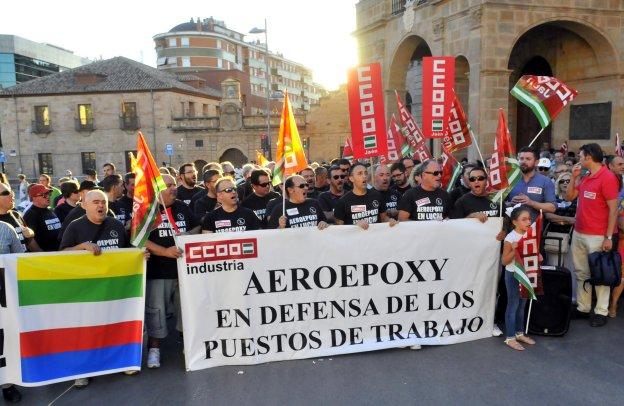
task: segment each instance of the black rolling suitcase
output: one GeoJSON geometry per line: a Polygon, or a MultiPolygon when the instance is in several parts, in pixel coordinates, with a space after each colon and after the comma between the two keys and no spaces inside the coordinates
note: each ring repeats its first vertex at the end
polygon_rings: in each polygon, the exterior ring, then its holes
{"type": "MultiPolygon", "coordinates": [[[[573,288],[570,270],[562,266],[561,254],[558,256],[558,266],[541,266],[541,270],[543,287],[543,295],[538,295],[536,301],[533,301],[529,323],[529,333],[537,335],[550,336],[562,336],[566,334],[568,330],[573,309],[572,301],[573,293],[573,288]]],[[[528,302],[527,304],[527,317],[528,315],[528,302]]],[[[561,245],[561,238],[558,243],[561,245]]]]}

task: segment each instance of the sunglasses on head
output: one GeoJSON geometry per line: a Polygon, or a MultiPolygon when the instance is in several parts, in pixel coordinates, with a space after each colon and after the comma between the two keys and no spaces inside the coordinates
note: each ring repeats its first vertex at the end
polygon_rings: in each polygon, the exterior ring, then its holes
{"type": "Polygon", "coordinates": [[[231,193],[235,191],[236,189],[232,187],[230,188],[226,188],[219,191],[220,192],[231,193]]]}
{"type": "Polygon", "coordinates": [[[346,175],[334,175],[331,177],[335,180],[341,179],[345,179],[346,177],[346,175]]]}
{"type": "Polygon", "coordinates": [[[476,177],[472,176],[474,177],[469,177],[469,181],[472,182],[479,181],[483,181],[487,178],[484,176],[478,176],[476,177]]]}
{"type": "Polygon", "coordinates": [[[435,176],[440,176],[442,175],[442,171],[424,171],[423,173],[429,174],[435,176]]]}

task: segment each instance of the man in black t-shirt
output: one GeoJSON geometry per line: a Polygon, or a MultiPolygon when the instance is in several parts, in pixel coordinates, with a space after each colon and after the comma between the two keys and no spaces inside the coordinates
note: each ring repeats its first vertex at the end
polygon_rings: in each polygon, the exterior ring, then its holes
{"type": "Polygon", "coordinates": [[[367,167],[361,163],[356,163],[350,169],[349,178],[353,186],[353,190],[346,193],[343,197],[339,199],[334,210],[335,222],[337,225],[348,224],[357,225],[363,229],[368,229],[368,225],[374,223],[389,222],[391,227],[397,222],[387,216],[383,198],[376,190],[367,188],[367,167]]]}
{"type": "Polygon", "coordinates": [[[401,194],[402,195],[410,189],[411,189],[406,172],[406,169],[402,162],[396,162],[390,166],[390,171],[393,184],[392,183],[391,189],[401,194]]]}
{"type": "Polygon", "coordinates": [[[488,217],[499,217],[500,209],[500,205],[490,201],[486,190],[488,180],[484,169],[473,167],[468,173],[468,183],[470,186],[470,191],[459,198],[455,203],[452,218],[478,218],[482,223],[486,221],[488,217]]]}
{"type": "Polygon", "coordinates": [[[383,164],[376,164],[373,169],[373,181],[374,189],[378,191],[382,196],[385,202],[386,213],[390,217],[396,219],[398,215],[397,205],[402,195],[399,191],[390,188],[390,171],[387,165],[383,164]]]}
{"type": "Polygon", "coordinates": [[[327,167],[323,166],[319,166],[314,170],[315,176],[315,190],[318,195],[329,190],[329,185],[328,176],[329,172],[327,167]]]}
{"type": "Polygon", "coordinates": [[[251,209],[241,207],[238,203],[238,197],[235,186],[232,180],[228,178],[221,178],[216,183],[215,187],[218,203],[222,206],[217,209],[206,214],[202,223],[202,233],[218,233],[240,231],[247,231],[260,229],[260,221],[251,209]]]}
{"type": "Polygon", "coordinates": [[[263,228],[266,228],[268,212],[267,211],[267,206],[268,202],[281,196],[279,194],[271,190],[271,181],[265,170],[258,169],[251,172],[250,179],[253,192],[245,198],[241,204],[241,206],[252,210],[261,222],[263,228]]]}
{"type": "Polygon", "coordinates": [[[442,171],[437,161],[432,159],[428,159],[421,164],[413,171],[414,176],[420,175],[421,179],[421,184],[405,193],[401,199],[398,206],[399,214],[399,221],[405,221],[410,220],[414,221],[441,220],[449,217],[452,209],[448,193],[440,187],[442,171]]]}
{"type": "Polygon", "coordinates": [[[129,247],[129,242],[123,224],[119,221],[113,218],[107,216],[108,208],[108,200],[107,195],[103,192],[98,190],[94,190],[87,193],[85,200],[82,205],[86,214],[72,222],[67,228],[63,236],[60,246],[60,250],[86,250],[91,252],[95,255],[100,255],[103,250],[106,250],[129,247]]]}
{"type": "Polygon", "coordinates": [[[322,209],[326,218],[329,223],[334,223],[334,209],[339,199],[345,194],[344,185],[347,176],[339,166],[332,166],[329,171],[330,176],[329,178],[330,186],[329,190],[320,194],[318,198],[318,202],[322,209]]]}
{"type": "Polygon", "coordinates": [[[449,196],[450,196],[453,207],[457,201],[464,195],[470,192],[469,178],[469,174],[472,169],[476,167],[476,164],[468,163],[462,166],[462,174],[459,185],[456,186],[450,191],[449,196]]]}
{"type": "Polygon", "coordinates": [[[34,232],[28,227],[26,225],[20,213],[14,210],[15,204],[15,195],[7,184],[0,183],[0,221],[4,221],[12,226],[16,232],[20,241],[24,248],[31,252],[37,252],[41,250],[34,238],[34,232]]]}
{"type": "Polygon", "coordinates": [[[61,184],[60,187],[61,192],[64,199],[63,203],[60,204],[55,207],[54,211],[58,218],[61,224],[67,216],[73,209],[77,204],[80,199],[79,188],[80,187],[77,181],[68,181],[61,184]]]}
{"type": "Polygon", "coordinates": [[[197,180],[197,171],[193,163],[185,163],[179,167],[179,174],[180,184],[177,189],[177,199],[188,205],[189,205],[194,194],[201,192],[203,188],[196,186],[197,180]]]}
{"type": "MultiPolygon", "coordinates": [[[[62,236],[68,225],[74,220],[84,215],[86,211],[82,207],[79,201],[74,208],[69,212],[63,221],[59,234],[59,243],[62,239],[62,236]]],[[[79,192],[80,196],[80,200],[84,200],[88,192],[92,190],[100,190],[99,186],[97,186],[94,182],[85,180],[80,183],[80,187],[79,192]]],[[[108,216],[115,217],[114,213],[109,209],[108,212],[108,216]]]]}
{"type": "Polygon", "coordinates": [[[32,202],[31,206],[24,214],[24,220],[27,226],[33,230],[35,239],[40,248],[45,252],[57,251],[59,246],[59,235],[61,224],[58,218],[54,212],[48,208],[50,201],[51,189],[39,184],[32,185],[28,192],[32,202]]]}
{"type": "Polygon", "coordinates": [[[147,264],[146,300],[145,298],[146,311],[145,324],[148,336],[148,345],[147,368],[160,368],[160,341],[168,336],[166,315],[167,311],[166,306],[169,302],[171,297],[174,297],[174,307],[176,311],[177,321],[176,329],[182,332],[182,321],[180,315],[179,291],[177,281],[177,259],[182,255],[182,251],[176,244],[173,233],[179,234],[183,233],[192,234],[199,232],[200,228],[195,217],[188,206],[176,198],[177,189],[175,180],[171,175],[161,175],[167,188],[159,194],[165,208],[160,207],[162,220],[158,227],[150,232],[146,246],[151,254],[147,264]]]}
{"type": "Polygon", "coordinates": [[[119,198],[116,202],[121,212],[123,212],[125,217],[122,222],[127,230],[130,229],[133,212],[133,199],[135,183],[136,174],[129,172],[124,175],[124,179],[123,186],[124,192],[123,196],[119,198]]]}
{"type": "Polygon", "coordinates": [[[284,184],[287,197],[285,208],[283,207],[281,202],[274,208],[269,220],[269,228],[286,228],[317,227],[320,231],[328,227],[323,211],[316,200],[306,198],[308,185],[304,178],[299,175],[294,175],[287,178],[284,184]]]}
{"type": "Polygon", "coordinates": [[[308,167],[298,172],[304,179],[307,185],[307,198],[311,198],[315,199],[318,197],[318,193],[315,190],[315,177],[314,168],[308,167]]]}
{"type": "Polygon", "coordinates": [[[206,214],[214,210],[217,204],[215,185],[217,181],[221,176],[221,173],[215,169],[208,169],[202,175],[204,187],[200,192],[193,196],[190,206],[196,218],[201,222],[206,214]]]}
{"type": "Polygon", "coordinates": [[[102,180],[101,185],[108,198],[108,208],[114,213],[115,219],[123,223],[126,217],[126,214],[123,208],[118,204],[117,200],[122,197],[123,193],[123,181],[120,175],[114,174],[106,177],[102,180]]]}

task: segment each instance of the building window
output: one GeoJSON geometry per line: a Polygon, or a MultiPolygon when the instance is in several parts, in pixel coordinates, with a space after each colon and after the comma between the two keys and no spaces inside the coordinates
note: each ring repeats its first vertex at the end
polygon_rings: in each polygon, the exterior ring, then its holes
{"type": "Polygon", "coordinates": [[[222,68],[223,66],[222,59],[218,58],[217,61],[217,66],[218,68],[222,68]]]}
{"type": "Polygon", "coordinates": [[[51,129],[50,128],[50,123],[49,110],[48,106],[35,106],[34,109],[35,116],[35,120],[32,127],[33,132],[40,133],[49,133],[51,129]]]}
{"type": "Polygon", "coordinates": [[[39,153],[38,156],[39,165],[40,173],[51,175],[53,175],[53,165],[52,154],[50,153],[39,153]]]}
{"type": "Polygon", "coordinates": [[[196,140],[195,141],[195,147],[198,148],[203,148],[204,144],[203,146],[203,141],[202,139],[198,139],[196,140]]]}
{"type": "Polygon", "coordinates": [[[191,65],[190,57],[182,57],[182,67],[190,67],[191,65]]]}
{"type": "Polygon", "coordinates": [[[177,43],[176,38],[170,38],[169,37],[168,42],[169,47],[177,47],[177,43]]]}
{"type": "Polygon", "coordinates": [[[82,173],[85,174],[87,169],[93,170],[96,170],[96,153],[94,152],[82,152],[81,155],[82,169],[82,173]]]}
{"type": "Polygon", "coordinates": [[[94,129],[93,120],[93,115],[92,106],[89,104],[79,104],[77,109],[78,117],[76,120],[76,131],[89,131],[94,129]]]}
{"type": "Polygon", "coordinates": [[[132,172],[131,163],[130,154],[134,155],[136,158],[137,152],[137,150],[126,150],[124,155],[125,157],[125,168],[126,172],[132,172]]]}
{"type": "Polygon", "coordinates": [[[181,40],[181,47],[189,47],[189,38],[187,37],[182,37],[181,40]]]}
{"type": "Polygon", "coordinates": [[[195,117],[195,103],[193,102],[189,102],[188,105],[188,116],[191,117],[195,117]]]}
{"type": "Polygon", "coordinates": [[[122,108],[120,119],[120,128],[124,130],[137,130],[140,126],[138,118],[137,111],[136,102],[122,102],[121,108],[122,108]]]}

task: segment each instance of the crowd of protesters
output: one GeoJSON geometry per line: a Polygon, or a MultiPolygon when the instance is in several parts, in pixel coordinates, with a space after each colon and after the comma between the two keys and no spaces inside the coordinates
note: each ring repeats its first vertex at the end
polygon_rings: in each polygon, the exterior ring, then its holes
{"type": "MultiPolygon", "coordinates": [[[[422,162],[408,157],[390,164],[371,164],[337,158],[328,163],[312,164],[298,174],[288,177],[282,185],[272,186],[273,161],[263,168],[250,162],[237,169],[229,162],[212,162],[199,169],[192,163],[185,163],[178,168],[160,167],[166,188],[161,194],[162,221],[150,234],[146,245],[147,271],[145,325],[148,337],[147,368],[157,368],[161,366],[160,343],[168,336],[167,319],[173,316],[177,319],[176,329],[182,334],[176,260],[184,253],[175,245],[174,234],[218,233],[273,228],[315,227],[320,230],[341,225],[355,225],[367,230],[371,223],[387,223],[391,227],[403,221],[436,221],[453,218],[473,218],[484,223],[488,218],[503,216],[501,209],[512,208],[508,229],[500,232],[496,239],[503,241],[502,264],[509,265],[518,240],[540,212],[544,213],[549,229],[571,234],[570,243],[577,283],[577,317],[589,318],[592,326],[599,327],[615,316],[622,284],[611,292],[608,287],[596,287],[596,304],[592,311],[591,290],[583,289],[583,283],[589,276],[587,254],[597,250],[618,249],[618,230],[624,230],[624,212],[622,180],[624,159],[605,155],[596,143],[581,146],[579,154],[551,150],[545,145],[540,152],[525,147],[517,153],[522,176],[508,196],[504,206],[489,200],[488,174],[482,163],[462,161],[462,174],[449,193],[441,186],[442,170],[439,160],[432,159],[422,162]]],[[[14,193],[5,176],[0,183],[0,249],[2,254],[44,251],[85,250],[99,256],[104,250],[128,247],[135,177],[131,172],[121,176],[111,162],[102,167],[102,181],[91,169],[80,183],[70,172],[54,186],[49,175],[41,174],[36,183],[29,184],[24,175],[18,175],[14,193]]],[[[508,299],[505,321],[505,344],[516,350],[524,350],[523,344],[534,345],[534,340],[524,335],[524,306],[517,293],[518,283],[511,272],[505,271],[508,299]]],[[[5,400],[16,402],[22,398],[17,388],[8,385],[2,389],[5,400]]],[[[87,386],[90,379],[77,379],[76,387],[87,386]]],[[[493,335],[503,335],[496,326],[493,335]]]]}

